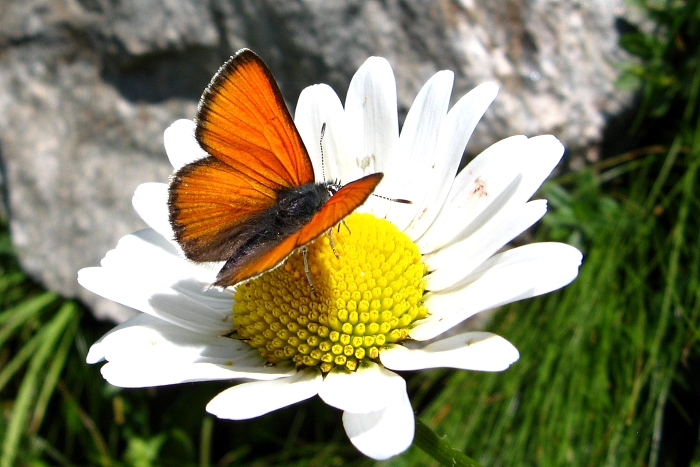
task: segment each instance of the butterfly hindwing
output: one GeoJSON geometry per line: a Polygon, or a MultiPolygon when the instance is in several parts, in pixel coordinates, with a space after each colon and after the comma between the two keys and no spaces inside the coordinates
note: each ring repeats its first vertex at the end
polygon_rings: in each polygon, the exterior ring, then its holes
{"type": "Polygon", "coordinates": [[[243,175],[230,166],[212,157],[208,157],[182,167],[172,178],[169,191],[169,204],[170,220],[176,239],[189,259],[196,261],[223,261],[229,258],[238,244],[245,240],[244,233],[248,225],[253,224],[260,214],[275,204],[278,195],[274,190],[243,175]]]}

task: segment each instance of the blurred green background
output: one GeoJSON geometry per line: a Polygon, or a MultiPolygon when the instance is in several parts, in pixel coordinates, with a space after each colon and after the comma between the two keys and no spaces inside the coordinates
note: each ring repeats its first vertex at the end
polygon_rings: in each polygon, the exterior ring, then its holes
{"type": "MultiPolygon", "coordinates": [[[[601,162],[548,181],[541,191],[551,208],[535,235],[536,239],[567,242],[581,249],[586,257],[578,280],[559,292],[506,307],[497,313],[487,329],[514,342],[522,358],[506,372],[493,374],[438,369],[407,375],[410,396],[418,417],[449,442],[486,466],[700,466],[700,364],[698,318],[700,303],[700,190],[697,183],[700,160],[700,1],[643,4],[654,26],[643,32],[633,24],[622,24],[621,45],[638,59],[627,64],[618,85],[636,90],[639,95],[632,115],[609,123],[601,162]]],[[[95,320],[80,304],[66,300],[31,283],[17,265],[4,219],[0,236],[0,467],[61,465],[130,466],[322,466],[345,465],[429,466],[437,464],[415,447],[389,461],[377,463],[360,455],[347,440],[341,422],[341,413],[315,398],[254,420],[240,422],[218,421],[203,410],[208,400],[231,383],[202,383],[138,390],[113,388],[101,378],[98,367],[84,364],[88,347],[112,326],[95,320]]]]}

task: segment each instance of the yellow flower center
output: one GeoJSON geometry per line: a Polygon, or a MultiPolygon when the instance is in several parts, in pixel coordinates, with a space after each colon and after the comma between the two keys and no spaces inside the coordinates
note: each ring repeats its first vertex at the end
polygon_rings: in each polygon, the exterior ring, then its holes
{"type": "Polygon", "coordinates": [[[354,371],[363,360],[377,360],[383,346],[406,339],[412,323],[427,316],[427,310],[422,301],[426,283],[423,278],[427,270],[417,246],[391,223],[368,214],[354,213],[345,220],[347,228],[334,229],[332,235],[337,258],[326,234],[308,245],[307,259],[315,295],[306,276],[303,255],[297,250],[281,266],[237,287],[234,297],[233,316],[238,336],[260,351],[261,356],[272,364],[290,360],[298,366],[318,366],[325,374],[337,366],[354,371]]]}

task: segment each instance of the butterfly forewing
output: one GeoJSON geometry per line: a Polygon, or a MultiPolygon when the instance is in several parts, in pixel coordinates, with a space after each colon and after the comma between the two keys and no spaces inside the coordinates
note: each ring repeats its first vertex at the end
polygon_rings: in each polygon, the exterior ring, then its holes
{"type": "Polygon", "coordinates": [[[240,228],[254,221],[255,216],[273,205],[277,198],[276,190],[312,182],[314,178],[313,170],[308,154],[296,129],[273,77],[262,60],[249,50],[242,50],[221,67],[203,94],[196,119],[196,136],[200,145],[212,156],[189,164],[178,171],[171,182],[169,197],[170,220],[177,240],[188,258],[197,261],[225,261],[239,242],[240,228]]]}
{"type": "Polygon", "coordinates": [[[302,246],[317,238],[339,222],[366,201],[383,177],[382,173],[375,173],[343,186],[336,194],[331,197],[306,225],[296,232],[288,236],[280,243],[267,249],[260,249],[254,254],[244,258],[235,266],[228,268],[224,267],[217,278],[216,285],[228,286],[258,275],[280,264],[293,250],[302,246]]]}
{"type": "Polygon", "coordinates": [[[226,287],[254,277],[274,268],[282,262],[298,245],[299,232],[296,232],[274,245],[265,250],[261,249],[254,254],[244,258],[241,262],[234,267],[227,268],[225,265],[217,276],[217,280],[214,285],[226,287]]]}
{"type": "Polygon", "coordinates": [[[303,245],[316,238],[329,229],[337,224],[366,201],[383,177],[383,173],[374,173],[342,186],[323,206],[314,216],[308,224],[301,229],[298,244],[303,245]]]}
{"type": "Polygon", "coordinates": [[[196,121],[197,125],[196,136],[199,143],[208,153],[238,170],[249,177],[275,188],[303,185],[314,181],[314,174],[310,159],[273,76],[262,60],[250,50],[242,50],[221,67],[205,91],[201,99],[196,121]]]}

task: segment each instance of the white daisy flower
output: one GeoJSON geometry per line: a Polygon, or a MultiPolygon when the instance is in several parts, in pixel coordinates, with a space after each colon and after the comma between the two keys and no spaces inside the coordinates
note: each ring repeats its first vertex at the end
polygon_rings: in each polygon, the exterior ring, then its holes
{"type": "MultiPolygon", "coordinates": [[[[504,338],[485,332],[458,332],[440,340],[439,336],[478,312],[559,289],[575,279],[582,257],[578,250],[562,243],[537,243],[505,250],[504,246],[546,214],[546,200],[529,200],[561,158],[564,148],[554,136],[515,136],[496,143],[477,156],[456,176],[460,159],[474,127],[496,95],[498,86],[488,83],[476,87],[448,111],[454,74],[445,70],[434,75],[419,92],[399,135],[395,79],[388,61],[373,56],[364,63],[351,82],[344,108],[331,87],[318,84],[302,91],[294,118],[318,175],[347,182],[376,171],[386,174],[375,193],[412,200],[408,205],[373,197],[346,219],[347,227],[333,231],[337,259],[325,235],[309,245],[308,258],[316,294],[311,294],[300,253],[293,253],[282,266],[233,288],[221,290],[204,287],[214,282],[218,268],[184,260],[168,221],[167,184],[149,182],[137,188],[133,200],[136,211],[151,228],[123,237],[97,267],[80,270],[79,283],[99,295],[144,312],[111,330],[90,348],[88,364],[107,360],[101,371],[107,382],[120,387],[143,387],[209,380],[248,379],[216,396],[206,409],[218,417],[237,420],[255,417],[317,395],[330,405],[344,411],[342,422],[352,443],[367,456],[384,460],[409,448],[414,436],[414,416],[403,379],[393,371],[443,367],[482,371],[502,371],[519,358],[518,350],[504,338]],[[320,130],[325,121],[325,164],[321,165],[320,130]],[[401,344],[439,338],[421,349],[401,344]]],[[[194,139],[194,122],[180,119],[165,131],[165,148],[175,170],[206,155],[194,139]]]]}

